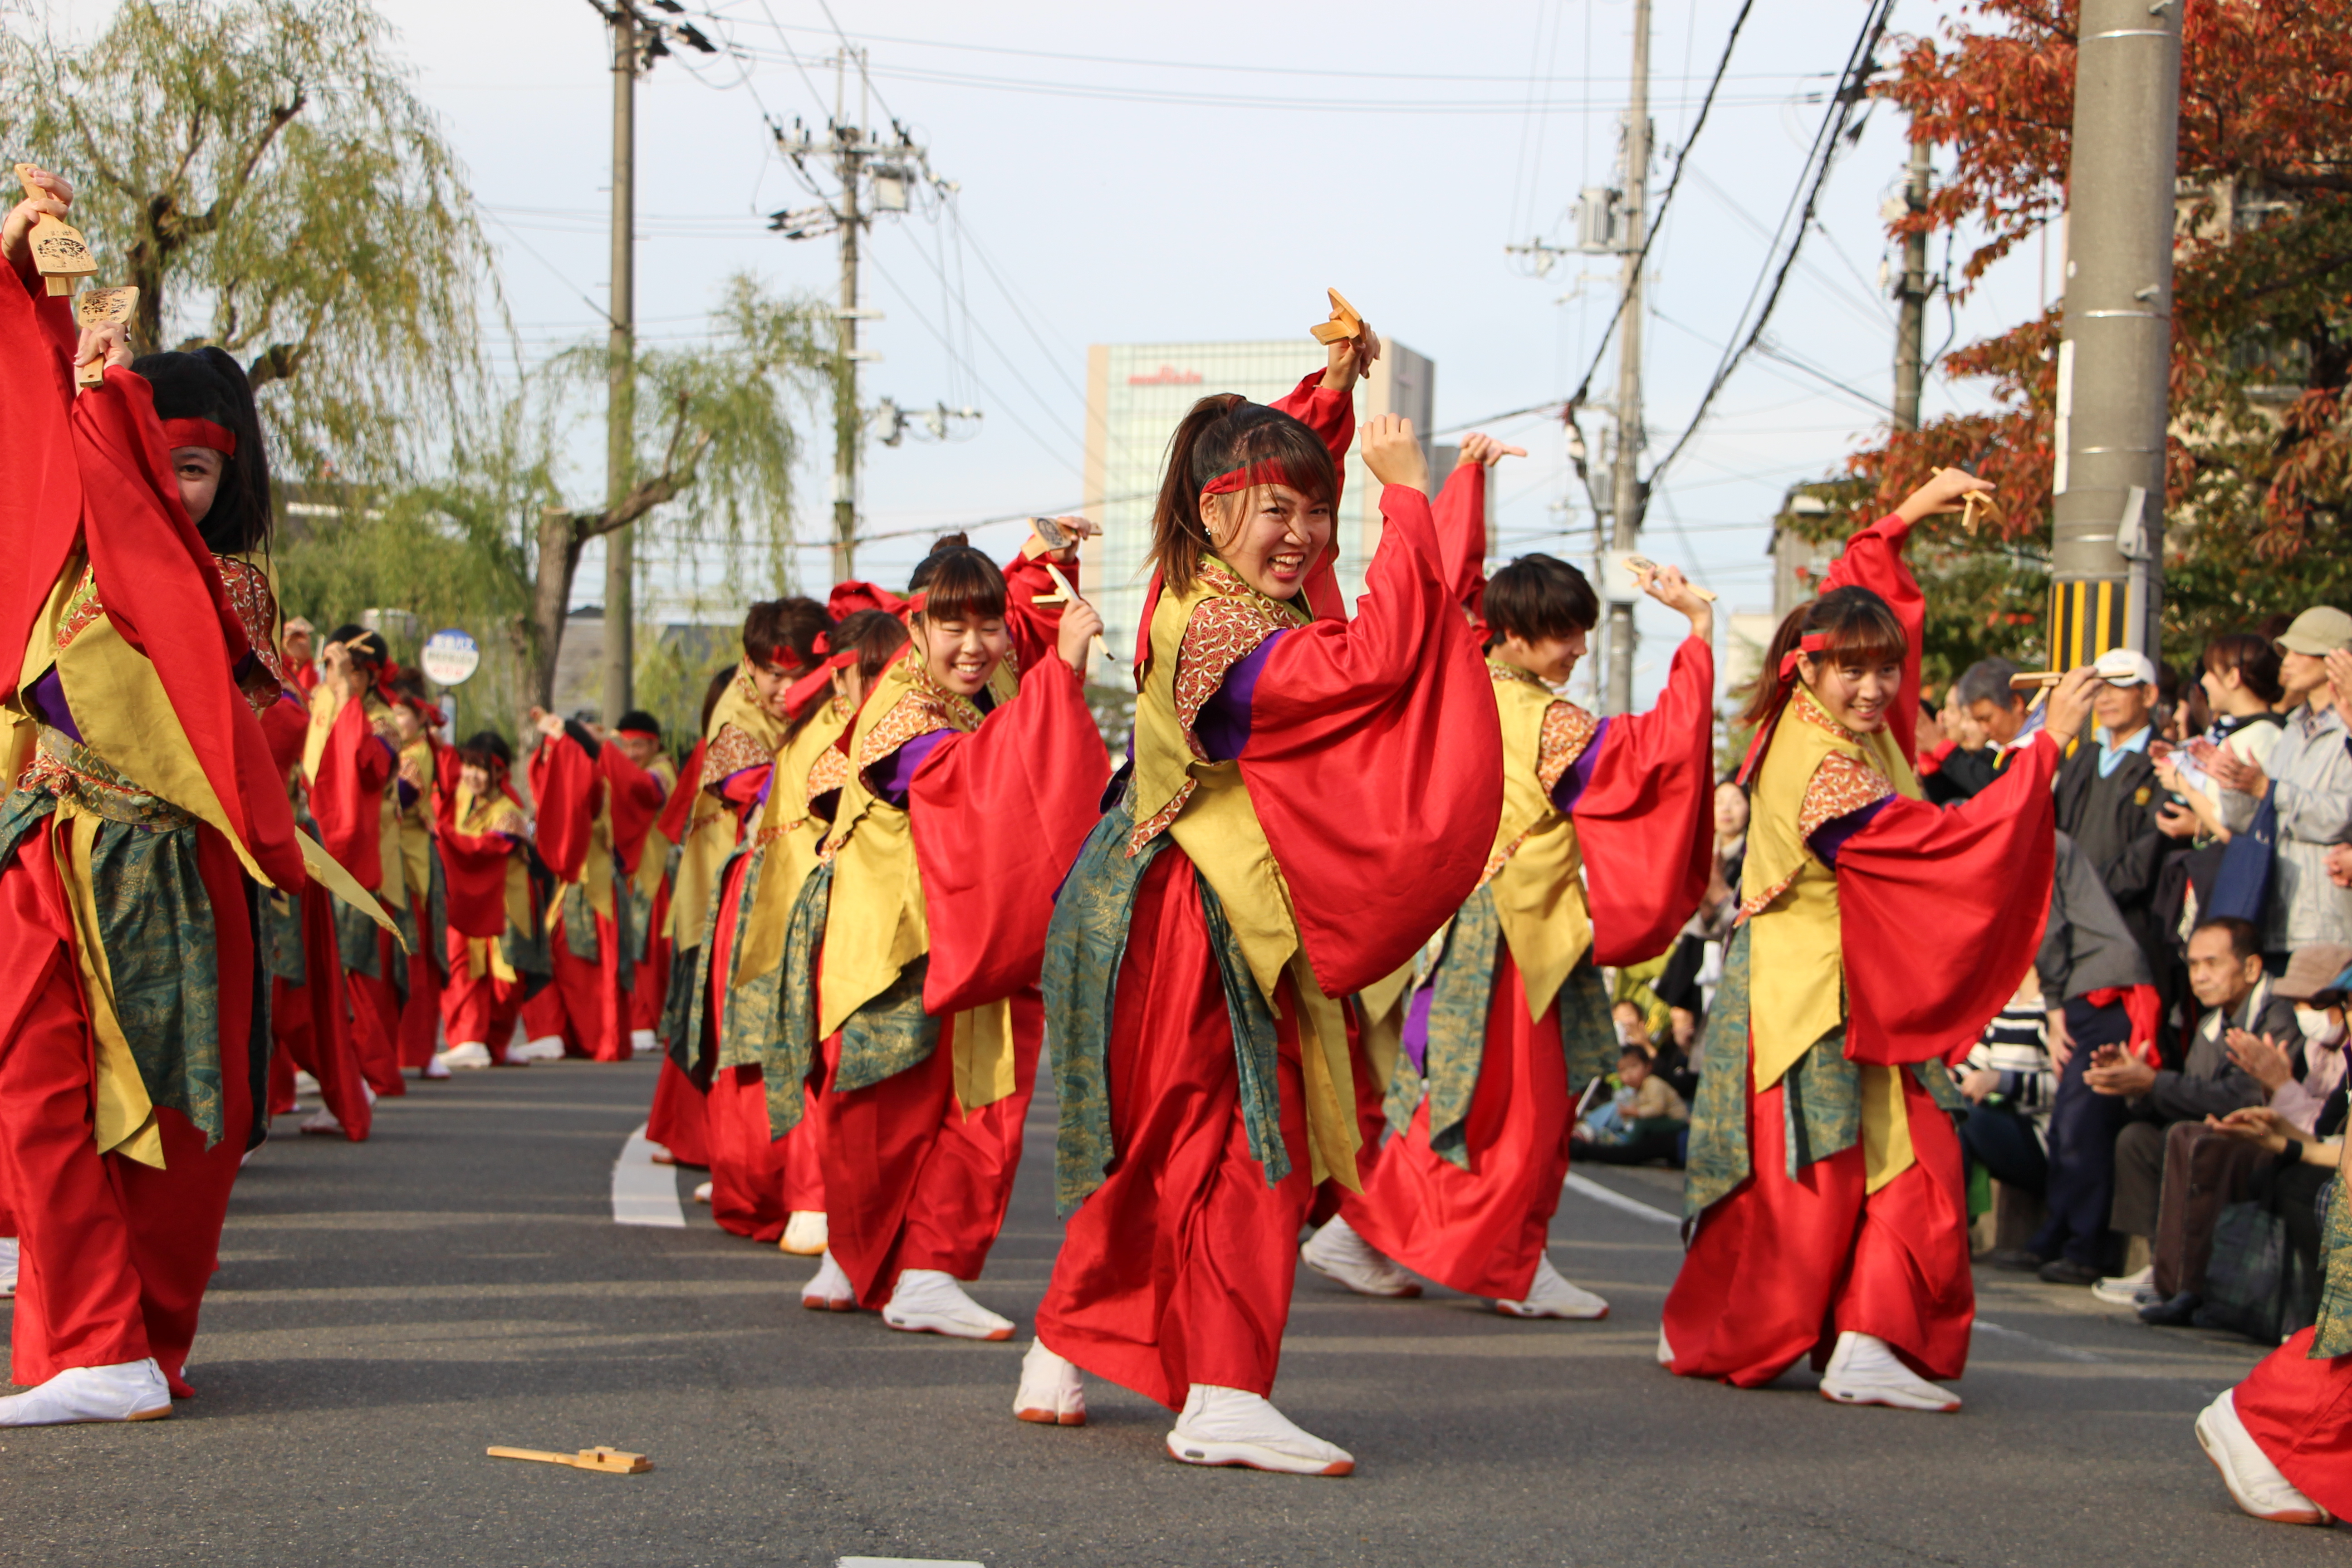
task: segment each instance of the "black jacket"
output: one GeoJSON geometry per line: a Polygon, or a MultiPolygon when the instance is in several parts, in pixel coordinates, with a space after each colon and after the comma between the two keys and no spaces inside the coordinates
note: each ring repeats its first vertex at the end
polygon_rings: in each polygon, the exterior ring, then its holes
{"type": "Polygon", "coordinates": [[[2166,952],[2152,908],[2159,877],[2175,843],[2158,829],[2157,814],[2167,796],[2147,757],[2141,752],[2126,752],[2110,773],[2102,778],[2098,767],[2099,747],[2089,731],[2059,766],[2054,787],[2056,827],[2073,837],[2100,875],[2103,884],[2155,970],[2160,972],[2166,952]]]}

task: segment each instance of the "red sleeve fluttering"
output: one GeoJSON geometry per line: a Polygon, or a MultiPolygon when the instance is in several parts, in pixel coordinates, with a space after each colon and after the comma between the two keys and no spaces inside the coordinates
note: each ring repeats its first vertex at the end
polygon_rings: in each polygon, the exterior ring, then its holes
{"type": "Polygon", "coordinates": [[[1711,647],[1690,637],[1677,647],[1665,689],[1650,712],[1612,717],[1600,740],[1590,779],[1571,811],[1583,858],[1594,933],[1593,961],[1605,966],[1641,963],[1664,952],[1704,898],[1711,869],[1712,826],[1711,710],[1715,679],[1711,647]]]}
{"type": "Polygon", "coordinates": [[[1485,562],[1486,551],[1486,497],[1489,475],[1483,462],[1457,464],[1447,477],[1433,507],[1433,517],[1439,542],[1440,556],[1449,574],[1449,590],[1455,602],[1471,616],[1475,636],[1483,643],[1487,634],[1480,607],[1486,584],[1485,562]]]}
{"type": "Polygon", "coordinates": [[[382,883],[382,797],[397,766],[389,748],[375,733],[362,699],[346,700],[329,731],[310,791],[310,810],[319,826],[321,845],[363,888],[375,889],[382,883]]]}
{"type": "Polygon", "coordinates": [[[595,762],[605,781],[611,800],[614,847],[626,873],[635,876],[648,833],[665,803],[661,782],[652,773],[640,768],[623,754],[618,745],[609,742],[602,747],[595,762]]]}
{"type": "Polygon", "coordinates": [[[930,952],[923,1004],[932,1015],[949,1015],[1007,996],[1039,981],[1046,929],[1060,882],[1097,821],[1110,763],[1076,675],[1058,657],[1048,657],[1023,673],[1020,698],[991,713],[976,731],[949,737],[925,758],[912,777],[908,810],[929,918],[930,952]]]}
{"type": "Polygon", "coordinates": [[[1475,888],[1492,847],[1502,803],[1503,757],[1495,700],[1477,643],[1453,597],[1426,498],[1409,487],[1390,485],[1380,497],[1387,524],[1353,622],[1320,619],[1277,640],[1253,695],[1251,733],[1238,761],[1257,816],[1291,891],[1303,943],[1321,990],[1337,997],[1392,973],[1460,905],[1475,888]]]}
{"type": "Polygon", "coordinates": [[[1880,1065],[1961,1058],[2012,994],[2038,949],[2047,915],[2054,861],[2053,782],[2057,748],[2044,737],[2021,748],[1989,789],[1948,809],[1902,796],[1888,800],[1870,821],[1838,847],[1835,863],[1849,1022],[1846,1055],[1854,1061],[1880,1065]]]}
{"type": "Polygon", "coordinates": [[[655,824],[656,829],[673,845],[683,845],[699,789],[708,741],[698,740],[679,773],[677,784],[670,793],[655,824]]]}
{"type": "Polygon", "coordinates": [[[503,935],[507,921],[506,894],[509,859],[514,844],[504,833],[468,835],[457,831],[453,820],[446,815],[440,821],[438,843],[446,876],[448,927],[469,938],[493,939],[503,935]]]}
{"type": "Polygon", "coordinates": [[[536,848],[551,873],[562,883],[578,883],[583,879],[591,830],[602,804],[598,764],[568,733],[543,738],[530,761],[530,783],[537,811],[536,848]]]}

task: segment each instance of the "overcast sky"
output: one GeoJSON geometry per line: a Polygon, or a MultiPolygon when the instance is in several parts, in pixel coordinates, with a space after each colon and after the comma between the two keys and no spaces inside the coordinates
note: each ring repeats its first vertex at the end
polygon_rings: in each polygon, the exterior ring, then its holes
{"type": "MultiPolygon", "coordinates": [[[[838,28],[869,52],[875,120],[893,114],[929,146],[933,170],[961,185],[955,223],[913,216],[877,226],[866,290],[887,319],[866,329],[866,397],[975,405],[985,417],[946,443],[868,448],[866,529],[881,533],[1075,505],[1079,499],[1086,344],[1095,342],[1264,338],[1302,333],[1337,284],[1379,329],[1434,359],[1437,423],[1448,428],[1563,395],[1580,378],[1615,300],[1616,258],[1570,257],[1538,279],[1506,244],[1568,237],[1577,189],[1612,182],[1629,72],[1632,0],[1507,0],[1455,5],[1193,1],[1181,6],[898,0],[688,0],[690,19],[729,53],[665,58],[639,87],[639,322],[653,342],[692,338],[727,274],[750,268],[782,287],[832,292],[838,267],[831,240],[790,242],[765,230],[766,213],[811,201],[774,151],[761,116],[817,121],[830,110],[838,28]]],[[[1685,564],[1734,608],[1769,608],[1765,523],[1790,482],[1833,472],[1882,418],[1891,389],[1895,309],[1879,287],[1883,203],[1899,189],[1906,149],[1898,115],[1880,104],[1838,163],[1769,335],[1813,372],[1751,354],[1654,499],[1644,549],[1685,564]]],[[[504,290],[528,360],[602,327],[611,101],[607,30],[587,0],[383,0],[425,100],[444,117],[501,252],[504,290]]],[[[1646,378],[1653,459],[1681,432],[1759,274],[1861,17],[1853,0],[1758,0],[1654,256],[1646,378]]],[[[1739,0],[1657,0],[1653,39],[1654,191],[1671,171],[1739,0]]],[[[1504,552],[1551,546],[1574,485],[1557,423],[1524,416],[1486,426],[1531,447],[1500,479],[1504,552]]],[[[1960,343],[2032,315],[2061,262],[2029,244],[1958,311],[1960,343]]],[[[814,431],[799,529],[822,540],[830,443],[814,431]]],[[[898,583],[923,544],[914,537],[868,547],[860,574],[898,583]]],[[[1675,618],[1663,612],[1642,652],[1641,689],[1662,680],[1675,618]]],[[[1904,0],[1895,29],[1931,32],[1955,6],[1904,0]]],[[[1982,389],[1930,379],[1928,414],[1982,400],[1982,389]]],[[[583,447],[576,487],[585,500],[602,484],[601,441],[583,447]]],[[[1928,319],[1931,351],[1953,327],[1940,300],[1928,319]]],[[[803,583],[823,591],[825,556],[807,549],[803,583]]],[[[1017,528],[978,536],[1009,547],[1017,528]]]]}

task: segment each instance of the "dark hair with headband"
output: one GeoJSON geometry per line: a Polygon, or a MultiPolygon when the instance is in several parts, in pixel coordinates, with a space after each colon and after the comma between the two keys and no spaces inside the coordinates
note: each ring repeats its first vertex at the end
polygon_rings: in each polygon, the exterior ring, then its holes
{"type": "Polygon", "coordinates": [[[815,661],[814,644],[833,624],[824,605],[803,596],[752,604],[747,614],[740,637],[745,653],[753,662],[795,675],[805,672],[815,661]]]}
{"type": "Polygon", "coordinates": [[[196,526],[208,549],[218,554],[244,553],[264,546],[272,529],[270,476],[251,386],[244,369],[226,352],[209,346],[191,353],[169,352],[138,356],[131,369],[149,382],[168,448],[203,447],[222,454],[223,468],[212,507],[196,526]]]}
{"type": "MultiPolygon", "coordinates": [[[[827,637],[828,662],[840,661],[839,668],[847,668],[853,663],[859,672],[862,689],[870,691],[893,657],[910,641],[908,628],[898,616],[882,609],[856,610],[838,623],[827,637]]],[[[791,720],[786,731],[787,741],[794,739],[824,704],[812,699],[791,720]]]]}
{"type": "Polygon", "coordinates": [[[1167,591],[1180,595],[1191,591],[1213,547],[1201,521],[1201,496],[1215,486],[1217,493],[1243,493],[1262,485],[1284,484],[1314,500],[1335,505],[1340,487],[1329,451],[1310,428],[1290,415],[1231,393],[1202,398],[1186,415],[1171,438],[1166,471],[1152,518],[1150,561],[1159,570],[1167,591]]]}
{"type": "Polygon", "coordinates": [[[1834,659],[1842,663],[1900,662],[1908,651],[1906,636],[1892,607],[1876,592],[1856,585],[1837,587],[1790,611],[1780,625],[1767,650],[1754,693],[1739,722],[1753,729],[1771,719],[1785,698],[1789,685],[1796,679],[1799,656],[1834,659]]]}
{"type": "Polygon", "coordinates": [[[495,780],[500,774],[509,770],[511,765],[511,752],[507,742],[495,731],[482,730],[456,748],[460,764],[480,767],[495,780]]]}
{"type": "Polygon", "coordinates": [[[1001,569],[985,552],[971,545],[963,532],[940,535],[909,577],[909,596],[920,598],[919,613],[932,621],[1003,619],[1007,611],[1007,590],[1001,569]]]}

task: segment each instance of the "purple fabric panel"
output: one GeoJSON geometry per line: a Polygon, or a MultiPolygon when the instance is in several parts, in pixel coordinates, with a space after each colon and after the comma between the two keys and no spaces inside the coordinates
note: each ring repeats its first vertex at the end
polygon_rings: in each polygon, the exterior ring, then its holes
{"type": "Polygon", "coordinates": [[[771,766],[755,797],[756,802],[763,807],[771,796],[774,778],[774,768],[771,766]]]}
{"type": "Polygon", "coordinates": [[[396,782],[399,806],[404,810],[413,805],[418,797],[419,793],[415,786],[403,779],[396,782]]]}
{"type": "Polygon", "coordinates": [[[1554,787],[1551,797],[1556,809],[1564,814],[1572,813],[1575,804],[1589,785],[1595,771],[1612,721],[1605,717],[1601,719],[1590,742],[1554,787]]]}
{"type": "Polygon", "coordinates": [[[1827,822],[1814,832],[1809,842],[1811,849],[1823,863],[1834,868],[1843,845],[1869,824],[1894,797],[1888,796],[1827,822]]]}
{"type": "Polygon", "coordinates": [[[83,739],[71,717],[57,670],[52,667],[36,680],[29,694],[31,703],[47,723],[61,731],[79,744],[83,739]]]}
{"type": "Polygon", "coordinates": [[[1417,1074],[1424,1073],[1434,986],[1423,986],[1414,992],[1409,1005],[1402,1039],[1402,1047],[1412,1063],[1417,1074]]]}
{"type": "Polygon", "coordinates": [[[912,778],[924,760],[940,744],[956,732],[941,729],[919,736],[901,746],[886,762],[868,773],[877,795],[903,809],[908,804],[912,778]]]}
{"type": "Polygon", "coordinates": [[[1275,631],[1251,653],[1230,668],[1218,689],[1203,705],[1194,723],[1194,732],[1211,761],[1220,762],[1236,759],[1248,742],[1255,689],[1272,649],[1287,632],[1275,631]]]}

